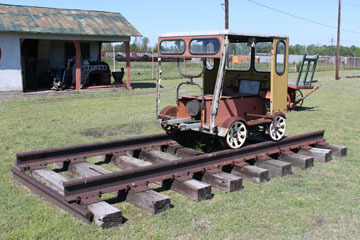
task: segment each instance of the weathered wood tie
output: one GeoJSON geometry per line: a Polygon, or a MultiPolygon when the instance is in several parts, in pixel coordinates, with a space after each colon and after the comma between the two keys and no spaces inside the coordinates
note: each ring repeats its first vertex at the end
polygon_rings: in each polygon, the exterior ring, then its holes
{"type": "Polygon", "coordinates": [[[329,162],[332,158],[332,150],[328,149],[314,148],[312,148],[307,150],[301,149],[298,153],[300,154],[314,157],[314,161],[315,160],[323,162],[329,162]]]}
{"type": "Polygon", "coordinates": [[[279,155],[278,160],[280,160],[286,162],[291,163],[293,166],[298,167],[303,170],[304,170],[312,166],[314,166],[314,157],[300,154],[291,152],[287,152],[289,153],[284,153],[279,155]]]}
{"type": "Polygon", "coordinates": [[[291,164],[286,162],[281,161],[272,159],[268,159],[270,160],[260,160],[256,161],[255,166],[269,170],[269,172],[270,176],[274,176],[277,175],[282,177],[284,176],[292,173],[291,170],[291,164]]]}
{"type": "MultiPolygon", "coordinates": [[[[141,192],[137,192],[130,190],[126,196],[126,201],[127,201],[133,204],[137,207],[144,209],[154,214],[156,214],[164,211],[170,207],[170,198],[153,190],[149,190],[141,192]]],[[[89,162],[83,162],[70,165],[70,170],[78,174],[82,177],[89,177],[101,175],[111,173],[111,172],[99,166],[89,162]]]]}
{"type": "Polygon", "coordinates": [[[249,165],[245,163],[237,166],[234,166],[232,170],[231,169],[231,174],[233,174],[242,177],[242,178],[255,183],[262,183],[269,180],[269,170],[255,166],[249,165]]]}
{"type": "MultiPolygon", "coordinates": [[[[118,209],[107,203],[103,201],[95,203],[85,206],[94,214],[94,223],[103,228],[108,228],[116,226],[123,223],[122,211],[118,209]]],[[[42,168],[44,169],[40,169],[32,171],[32,175],[38,180],[45,183],[48,186],[62,195],[64,194],[63,182],[68,181],[65,177],[47,168],[42,168]]]]}
{"type": "MultiPolygon", "coordinates": [[[[215,173],[211,173],[205,172],[201,177],[201,181],[210,184],[211,186],[216,188],[222,191],[228,191],[232,192],[234,191],[238,191],[242,189],[242,178],[238,176],[229,173],[223,172],[215,173]]],[[[193,149],[181,146],[182,145],[172,145],[174,146],[169,146],[167,149],[167,153],[169,153],[175,155],[179,157],[188,157],[197,156],[203,154],[203,152],[193,149]]]]}
{"type": "Polygon", "coordinates": [[[347,155],[347,147],[345,146],[338,145],[326,143],[327,144],[319,144],[315,147],[325,149],[331,149],[333,154],[338,157],[342,157],[347,155]]]}
{"type": "MultiPolygon", "coordinates": [[[[174,180],[171,185],[171,190],[181,193],[185,195],[194,200],[199,201],[210,199],[212,196],[211,189],[211,185],[199,181],[194,179],[182,181],[174,180]]],[[[159,163],[167,161],[177,160],[179,158],[170,154],[164,153],[157,150],[150,150],[148,151],[141,151],[139,157],[141,159],[155,163],[159,163]]]]}

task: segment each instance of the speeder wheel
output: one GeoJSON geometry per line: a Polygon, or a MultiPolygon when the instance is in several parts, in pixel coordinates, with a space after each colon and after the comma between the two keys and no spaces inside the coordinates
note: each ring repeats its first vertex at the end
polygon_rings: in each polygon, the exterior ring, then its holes
{"type": "Polygon", "coordinates": [[[241,147],[245,142],[247,137],[247,128],[244,122],[240,121],[235,121],[228,130],[225,137],[224,142],[226,146],[233,149],[237,149],[241,147]]]}
{"type": "Polygon", "coordinates": [[[271,140],[275,141],[279,141],[280,140],[284,137],[286,128],[285,118],[282,116],[276,116],[270,124],[268,130],[268,134],[271,140]]]}

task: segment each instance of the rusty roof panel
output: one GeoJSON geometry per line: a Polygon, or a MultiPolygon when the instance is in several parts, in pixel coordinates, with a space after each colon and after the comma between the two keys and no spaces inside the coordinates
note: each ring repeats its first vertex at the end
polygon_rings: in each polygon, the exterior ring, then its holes
{"type": "Polygon", "coordinates": [[[124,36],[128,37],[133,36],[142,36],[120,13],[80,10],[73,10],[49,8],[11,5],[0,4],[0,32],[26,32],[31,33],[54,34],[84,35],[89,36],[124,36]]]}

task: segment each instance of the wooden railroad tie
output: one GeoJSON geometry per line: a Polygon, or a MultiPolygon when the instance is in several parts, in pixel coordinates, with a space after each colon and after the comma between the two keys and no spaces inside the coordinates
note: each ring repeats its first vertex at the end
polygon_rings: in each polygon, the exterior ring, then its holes
{"type": "Polygon", "coordinates": [[[292,173],[291,170],[291,164],[286,162],[281,161],[272,159],[268,159],[270,160],[260,160],[256,161],[255,166],[258,167],[266,169],[269,171],[270,176],[275,176],[277,175],[282,177],[292,173]]]}
{"type": "Polygon", "coordinates": [[[303,170],[304,170],[310,167],[314,166],[314,157],[306,155],[304,155],[292,152],[285,152],[287,153],[282,153],[277,159],[286,162],[291,163],[293,166],[298,167],[303,170]]]}
{"type": "Polygon", "coordinates": [[[330,149],[315,148],[311,148],[307,150],[301,149],[298,153],[302,155],[312,156],[314,159],[315,160],[323,162],[328,162],[332,160],[332,150],[330,149]]]}
{"type": "MultiPolygon", "coordinates": [[[[212,198],[211,185],[199,181],[194,179],[191,179],[183,181],[175,180],[170,184],[167,180],[163,182],[163,188],[169,188],[174,191],[181,193],[196,201],[200,201],[210,199],[212,198]]],[[[178,160],[179,158],[173,155],[161,152],[158,150],[150,150],[146,151],[141,151],[139,157],[141,159],[154,163],[160,163],[168,161],[178,160]]]]}
{"type": "MultiPolygon", "coordinates": [[[[148,211],[153,214],[156,214],[164,211],[170,207],[170,198],[162,194],[150,189],[142,192],[136,192],[131,190],[127,193],[120,192],[119,194],[125,195],[124,198],[129,202],[133,204],[137,207],[148,211]]],[[[89,177],[107,174],[111,172],[99,166],[89,162],[83,162],[79,163],[71,164],[70,169],[73,172],[78,174],[82,177],[89,177]]]]}
{"type": "MultiPolygon", "coordinates": [[[[94,215],[94,223],[102,228],[110,228],[118,225],[123,223],[122,211],[113,206],[103,201],[100,202],[93,203],[86,206],[87,209],[91,211],[94,215]]],[[[47,168],[42,168],[44,169],[40,169],[32,171],[32,175],[39,181],[43,182],[52,189],[59,193],[59,194],[64,195],[63,181],[64,182],[69,180],[60,174],[53,171],[47,168]]]]}

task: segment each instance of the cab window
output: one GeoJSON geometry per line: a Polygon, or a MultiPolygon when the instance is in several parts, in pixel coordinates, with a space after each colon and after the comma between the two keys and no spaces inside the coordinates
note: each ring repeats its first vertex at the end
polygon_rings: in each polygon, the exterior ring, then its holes
{"type": "Polygon", "coordinates": [[[250,69],[251,63],[251,48],[248,44],[247,42],[231,42],[233,43],[229,43],[229,45],[227,55],[228,62],[227,67],[226,65],[227,70],[234,70],[247,71],[250,69]]]}
{"type": "Polygon", "coordinates": [[[220,48],[220,43],[219,39],[215,38],[211,39],[192,39],[190,42],[190,53],[196,55],[212,55],[217,54],[220,48]]]}
{"type": "Polygon", "coordinates": [[[165,40],[161,41],[160,46],[160,50],[161,54],[183,54],[185,51],[185,41],[180,39],[181,40],[165,40]]]}
{"type": "Polygon", "coordinates": [[[270,72],[271,54],[272,46],[272,42],[257,42],[255,46],[255,70],[259,72],[270,72]]]}
{"type": "Polygon", "coordinates": [[[276,46],[276,71],[278,75],[282,75],[283,74],[285,70],[286,56],[286,49],[285,42],[283,41],[279,41],[276,46]]]}

